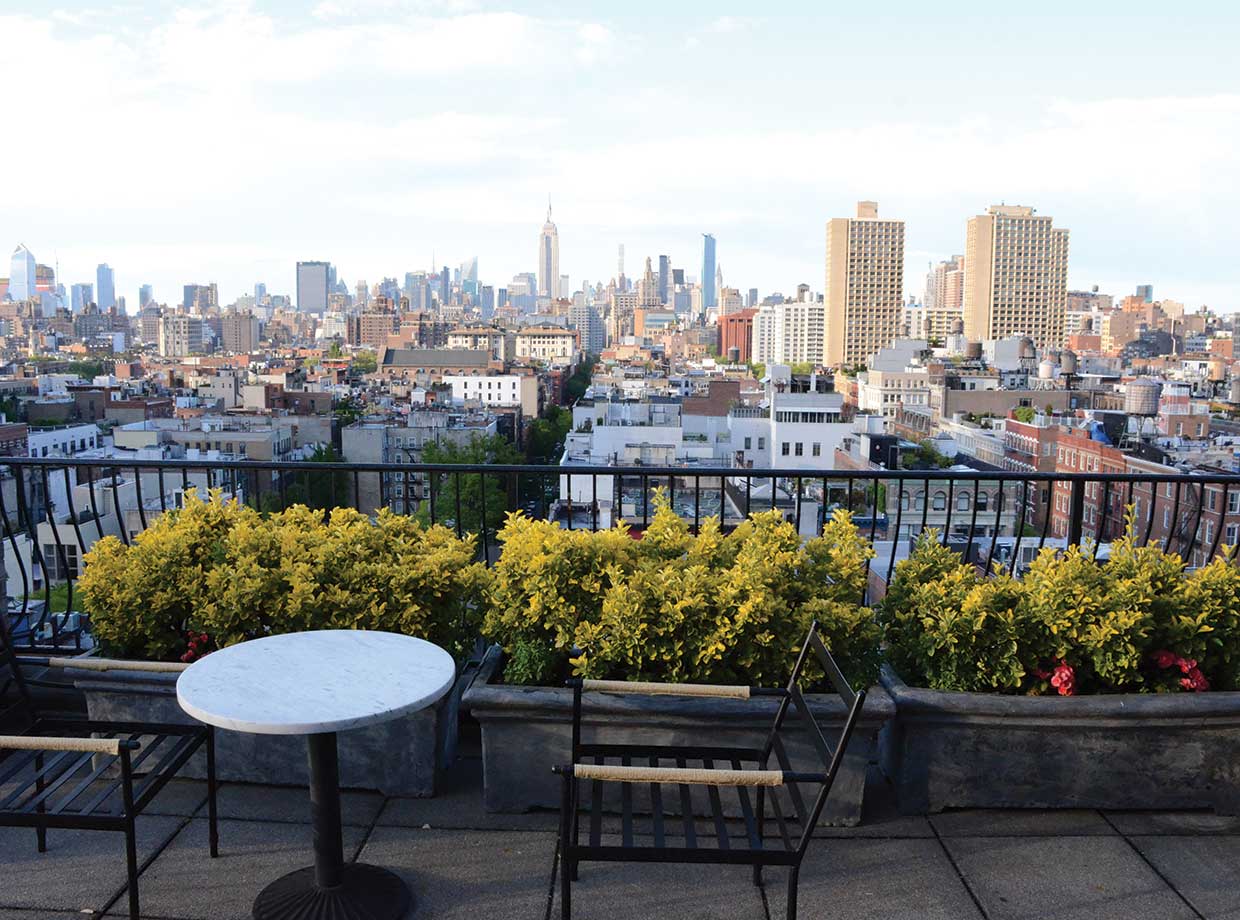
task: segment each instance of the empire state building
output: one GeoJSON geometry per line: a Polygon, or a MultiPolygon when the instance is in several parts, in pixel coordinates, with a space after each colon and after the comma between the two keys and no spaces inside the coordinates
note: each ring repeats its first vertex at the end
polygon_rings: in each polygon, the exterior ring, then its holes
{"type": "Polygon", "coordinates": [[[551,218],[551,207],[549,203],[546,221],[540,233],[538,252],[538,294],[540,298],[556,299],[559,295],[559,254],[558,231],[551,218]]]}

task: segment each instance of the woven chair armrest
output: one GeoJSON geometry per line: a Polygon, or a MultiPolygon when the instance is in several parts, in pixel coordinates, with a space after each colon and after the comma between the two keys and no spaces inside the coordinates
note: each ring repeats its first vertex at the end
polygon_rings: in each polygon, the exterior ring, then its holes
{"type": "Polygon", "coordinates": [[[723,698],[746,700],[750,698],[751,690],[748,686],[702,684],[612,680],[585,679],[581,681],[582,690],[618,693],[723,698]]]}
{"type": "Polygon", "coordinates": [[[116,670],[170,673],[179,673],[189,667],[189,663],[99,658],[95,657],[72,658],[54,657],[46,660],[46,666],[53,668],[95,671],[109,671],[116,670]]]}
{"type": "Polygon", "coordinates": [[[0,735],[0,750],[64,751],[118,756],[122,747],[132,749],[138,745],[125,740],[114,738],[79,738],[0,735]]]}
{"type": "Polygon", "coordinates": [[[619,782],[758,787],[781,786],[784,782],[783,771],[688,768],[672,768],[591,764],[574,764],[573,774],[576,778],[619,782]]]}

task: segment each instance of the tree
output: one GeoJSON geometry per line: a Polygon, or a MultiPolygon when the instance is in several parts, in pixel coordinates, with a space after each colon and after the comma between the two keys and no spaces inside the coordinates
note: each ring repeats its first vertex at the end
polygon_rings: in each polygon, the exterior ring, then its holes
{"type": "Polygon", "coordinates": [[[341,401],[334,409],[334,415],[339,421],[340,427],[346,427],[357,421],[365,415],[365,406],[350,397],[341,401]]]}
{"type": "Polygon", "coordinates": [[[339,342],[340,341],[333,341],[327,352],[327,357],[335,359],[339,358],[343,356],[343,351],[339,342]]]}
{"type": "Polygon", "coordinates": [[[759,362],[752,362],[750,365],[751,372],[755,379],[761,380],[765,376],[766,368],[765,363],[759,362]]]}
{"type": "Polygon", "coordinates": [[[572,425],[572,412],[562,407],[553,405],[547,408],[542,417],[531,423],[526,435],[526,458],[529,463],[539,465],[558,463],[563,449],[564,440],[572,425]]]}
{"type": "Polygon", "coordinates": [[[904,455],[904,467],[910,469],[921,469],[946,468],[951,465],[952,460],[937,450],[930,440],[922,440],[915,450],[904,455]]]}
{"type": "Polygon", "coordinates": [[[377,357],[375,353],[370,351],[360,351],[354,355],[352,362],[352,368],[362,374],[373,373],[377,368],[377,357]]]}
{"type": "Polygon", "coordinates": [[[587,355],[582,362],[578,364],[577,368],[566,384],[565,390],[569,403],[574,403],[584,395],[591,382],[593,368],[596,362],[595,357],[587,355]]]}
{"type": "MultiPolygon", "coordinates": [[[[484,507],[486,531],[492,537],[503,524],[509,505],[510,486],[516,486],[512,475],[471,471],[459,473],[432,473],[428,475],[427,489],[418,516],[429,523],[432,495],[434,502],[436,522],[458,527],[462,533],[480,533],[484,522],[483,513],[484,507]]],[[[520,464],[523,458],[513,445],[497,434],[485,437],[475,436],[465,446],[454,442],[432,443],[423,448],[421,461],[428,464],[444,464],[481,467],[503,464],[520,464]]]]}
{"type": "Polygon", "coordinates": [[[1036,412],[1032,407],[1026,406],[1022,406],[1013,409],[1013,417],[1017,420],[1024,423],[1030,423],[1035,419],[1036,412]]]}
{"type": "MultiPolygon", "coordinates": [[[[282,492],[278,490],[264,495],[261,505],[262,510],[275,511],[298,503],[317,510],[325,510],[335,507],[348,507],[351,503],[351,479],[348,473],[343,471],[307,471],[281,474],[289,477],[282,492]]],[[[307,463],[343,463],[343,458],[329,445],[316,448],[307,463]]]]}

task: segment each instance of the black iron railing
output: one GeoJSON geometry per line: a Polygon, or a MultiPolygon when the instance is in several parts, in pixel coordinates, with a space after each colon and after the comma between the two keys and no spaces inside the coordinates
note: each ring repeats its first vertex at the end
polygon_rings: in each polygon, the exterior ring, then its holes
{"type": "Polygon", "coordinates": [[[805,536],[818,531],[835,508],[850,510],[862,534],[877,546],[871,575],[885,582],[917,536],[930,528],[977,566],[1020,572],[1043,547],[1086,543],[1096,556],[1131,523],[1138,544],[1156,544],[1198,567],[1240,541],[1240,475],[1218,473],[1166,475],[939,470],[792,470],[715,467],[459,465],[284,462],[206,459],[172,461],[46,458],[0,458],[0,547],[7,575],[8,613],[16,644],[55,651],[80,650],[87,625],[75,612],[73,586],[93,542],[110,533],[128,544],[160,514],[179,505],[187,489],[217,490],[259,510],[279,510],[298,503],[325,510],[348,506],[370,515],[385,507],[479,535],[479,556],[489,564],[497,557],[496,533],[510,510],[557,521],[564,527],[595,530],[624,521],[634,532],[641,532],[654,517],[654,490],[662,488],[675,510],[696,529],[714,515],[728,531],[753,512],[776,509],[805,536]]]}

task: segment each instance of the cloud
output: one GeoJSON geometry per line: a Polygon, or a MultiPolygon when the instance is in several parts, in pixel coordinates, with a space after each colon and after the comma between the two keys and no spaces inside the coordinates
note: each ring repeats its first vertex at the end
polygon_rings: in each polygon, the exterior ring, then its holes
{"type": "Polygon", "coordinates": [[[707,27],[707,31],[718,34],[737,33],[748,29],[754,20],[749,17],[740,17],[725,15],[714,19],[707,27]]]}

